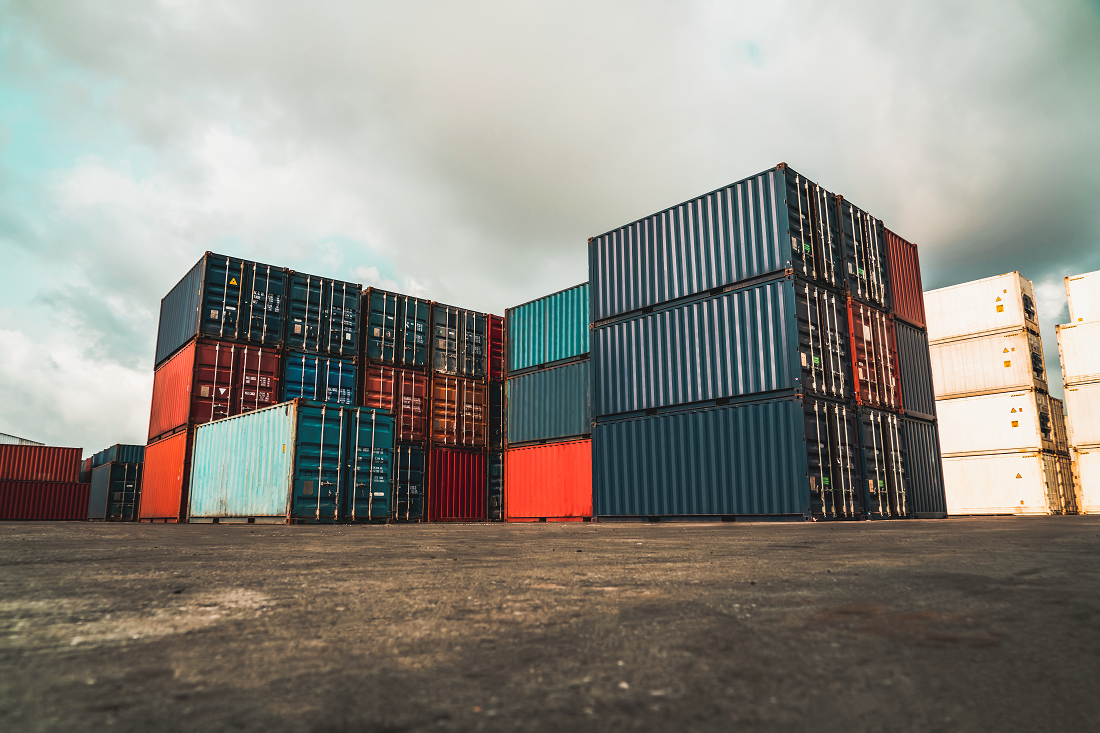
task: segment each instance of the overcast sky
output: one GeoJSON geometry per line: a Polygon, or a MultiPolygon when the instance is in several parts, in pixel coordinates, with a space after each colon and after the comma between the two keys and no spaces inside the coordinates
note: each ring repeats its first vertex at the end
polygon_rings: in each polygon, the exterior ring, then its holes
{"type": "Polygon", "coordinates": [[[1053,324],[1067,320],[1062,276],[1100,268],[1100,1],[835,2],[522,2],[300,2],[211,0],[0,2],[0,431],[93,451],[117,442],[145,442],[159,299],[207,249],[494,312],[587,279],[586,238],[782,162],[855,202],[919,245],[926,289],[1018,269],[1036,285],[1054,391],[1061,392],[1053,324]]]}

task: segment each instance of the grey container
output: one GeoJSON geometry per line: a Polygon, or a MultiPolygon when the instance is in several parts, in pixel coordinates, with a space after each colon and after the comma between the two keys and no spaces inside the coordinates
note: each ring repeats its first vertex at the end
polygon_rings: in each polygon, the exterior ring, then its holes
{"type": "Polygon", "coordinates": [[[589,405],[590,361],[586,359],[509,378],[507,384],[507,437],[509,446],[532,444],[587,436],[592,431],[589,405]]]}
{"type": "Polygon", "coordinates": [[[696,403],[727,400],[760,393],[796,390],[842,401],[853,397],[846,302],[841,294],[795,276],[786,277],[738,289],[734,286],[717,296],[670,305],[664,309],[595,327],[592,336],[594,416],[598,419],[617,414],[679,407],[696,403]]]}
{"type": "Polygon", "coordinates": [[[863,516],[863,498],[857,426],[853,409],[841,403],[791,396],[783,398],[597,422],[593,434],[594,512],[600,517],[784,516],[808,519],[853,519],[863,516]]]}
{"type": "Polygon", "coordinates": [[[903,411],[908,415],[931,421],[936,418],[935,405],[935,397],[929,346],[926,331],[912,327],[894,319],[903,411]]]}
{"type": "Polygon", "coordinates": [[[137,521],[136,511],[139,503],[143,463],[137,462],[107,462],[92,469],[89,492],[88,519],[94,519],[110,521],[137,521]]]}
{"type": "Polygon", "coordinates": [[[937,423],[903,416],[901,422],[902,457],[913,512],[916,518],[943,518],[947,516],[943,472],[937,423]]]}
{"type": "Polygon", "coordinates": [[[703,293],[711,289],[788,270],[831,287],[843,287],[835,196],[783,164],[589,240],[590,310],[593,323],[643,308],[703,293]]]}

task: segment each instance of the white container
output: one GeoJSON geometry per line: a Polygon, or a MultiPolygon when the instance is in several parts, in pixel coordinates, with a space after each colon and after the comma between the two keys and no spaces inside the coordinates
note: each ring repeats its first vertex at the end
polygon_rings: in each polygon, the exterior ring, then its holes
{"type": "MultiPolygon", "coordinates": [[[[1066,503],[1062,493],[1068,490],[1071,495],[1068,500],[1071,511],[1075,504],[1071,486],[1064,485],[1072,479],[1062,479],[1058,457],[1053,454],[1030,452],[1028,453],[998,454],[964,457],[944,458],[943,465],[948,515],[973,514],[1001,514],[1034,515],[1061,514],[1066,503]]],[[[1065,472],[1069,471],[1069,458],[1062,458],[1065,472]]]]}
{"type": "Polygon", "coordinates": [[[1100,320],[1091,322],[1075,323],[1056,326],[1064,383],[1068,385],[1086,382],[1100,381],[1100,320]]]}
{"type": "Polygon", "coordinates": [[[936,406],[940,432],[942,456],[975,455],[1002,452],[1032,452],[1044,450],[1055,451],[1053,426],[1046,394],[1033,390],[1023,390],[970,397],[937,400],[936,406]]]}
{"type": "Polygon", "coordinates": [[[1032,283],[1017,272],[1013,272],[923,293],[924,295],[929,343],[970,337],[982,334],[1007,332],[1028,328],[1039,333],[1032,283]]]}
{"type": "Polygon", "coordinates": [[[1083,514],[1100,514],[1100,445],[1084,448],[1077,448],[1074,452],[1074,462],[1078,511],[1083,514]]]}
{"type": "Polygon", "coordinates": [[[1065,405],[1069,443],[1075,446],[1100,445],[1100,382],[1065,387],[1065,405]]]}
{"type": "Polygon", "coordinates": [[[1065,284],[1069,309],[1070,321],[1074,323],[1100,321],[1100,270],[1088,273],[1066,277],[1065,284]]]}
{"type": "Polygon", "coordinates": [[[937,399],[976,395],[1013,390],[1036,389],[1047,390],[1047,384],[1040,337],[1023,328],[1011,333],[986,335],[934,344],[929,347],[932,367],[934,390],[937,399]]]}

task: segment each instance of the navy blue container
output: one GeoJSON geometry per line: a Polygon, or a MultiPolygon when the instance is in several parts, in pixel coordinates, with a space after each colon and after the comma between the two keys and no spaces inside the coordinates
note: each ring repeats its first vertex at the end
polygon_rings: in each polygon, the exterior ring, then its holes
{"type": "Polygon", "coordinates": [[[488,520],[497,522],[504,521],[504,493],[503,489],[504,483],[504,453],[500,451],[490,451],[487,456],[487,484],[488,520]]]}
{"type": "Polygon", "coordinates": [[[837,205],[844,264],[844,273],[848,292],[853,298],[886,310],[890,309],[889,284],[888,280],[889,258],[883,223],[838,195],[837,205]]]}
{"type": "Polygon", "coordinates": [[[283,393],[282,402],[298,398],[344,405],[356,405],[357,365],[353,359],[343,359],[321,355],[290,352],[284,357],[283,393]]]}
{"type": "Polygon", "coordinates": [[[488,446],[491,450],[502,450],[506,442],[506,410],[505,387],[504,383],[491,382],[488,386],[489,427],[488,446]]]}
{"type": "Polygon", "coordinates": [[[362,353],[370,362],[409,368],[427,368],[430,362],[429,335],[432,311],[431,301],[368,287],[362,294],[362,311],[365,322],[362,353]]]}
{"type": "Polygon", "coordinates": [[[875,519],[903,518],[913,516],[913,509],[902,459],[903,446],[900,417],[893,413],[862,407],[858,413],[864,498],[869,517],[875,519]]]}
{"type": "Polygon", "coordinates": [[[283,343],[284,327],[284,303],[286,292],[286,274],[285,269],[208,252],[161,301],[155,362],[158,367],[196,336],[204,335],[219,339],[262,345],[277,345],[283,343]]]}
{"type": "Polygon", "coordinates": [[[485,379],[488,373],[488,318],[486,314],[467,309],[448,306],[436,303],[433,307],[432,324],[432,369],[438,373],[476,379],[485,379]]]}
{"type": "Polygon", "coordinates": [[[895,329],[898,365],[903,409],[906,414],[924,420],[934,420],[936,416],[935,407],[935,396],[927,332],[895,320],[895,329]]]}
{"type": "Polygon", "coordinates": [[[358,284],[330,279],[289,271],[287,303],[288,319],[285,343],[290,349],[319,354],[352,357],[357,355],[359,350],[359,334],[362,287],[358,284]]]}
{"type": "Polygon", "coordinates": [[[394,464],[393,493],[394,519],[398,521],[419,521],[423,519],[424,499],[426,484],[426,452],[422,446],[407,444],[397,444],[394,451],[394,464]]]}
{"type": "Polygon", "coordinates": [[[120,444],[116,444],[97,453],[92,456],[92,461],[91,468],[95,468],[105,464],[113,462],[128,463],[143,463],[145,446],[140,445],[120,444]]]}

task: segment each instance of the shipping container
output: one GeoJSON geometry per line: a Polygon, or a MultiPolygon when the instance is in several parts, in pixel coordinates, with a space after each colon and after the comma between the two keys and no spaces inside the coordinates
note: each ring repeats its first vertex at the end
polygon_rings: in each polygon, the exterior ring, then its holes
{"type": "Polygon", "coordinates": [[[940,399],[1026,389],[1048,390],[1040,336],[1025,329],[1012,332],[985,335],[934,344],[930,348],[935,395],[940,399]]]}
{"type": "Polygon", "coordinates": [[[1072,460],[1069,455],[1055,454],[1054,459],[1057,469],[1062,514],[1080,514],[1078,506],[1078,494],[1072,460]]]}
{"type": "Polygon", "coordinates": [[[350,406],[357,404],[358,370],[355,358],[345,359],[321,355],[290,352],[284,356],[284,371],[282,383],[282,401],[289,401],[297,398],[350,406]]]}
{"type": "Polygon", "coordinates": [[[500,522],[505,520],[504,511],[504,452],[500,450],[490,450],[487,455],[487,520],[493,522],[500,522]]]}
{"type": "Polygon", "coordinates": [[[97,467],[92,471],[87,512],[87,518],[111,521],[136,521],[141,485],[142,463],[116,462],[108,462],[97,467]]]}
{"type": "Polygon", "coordinates": [[[362,288],[359,284],[340,281],[288,271],[287,294],[288,323],[286,337],[286,347],[299,351],[342,357],[356,357],[360,349],[359,330],[362,288]]]}
{"type": "Polygon", "coordinates": [[[427,520],[432,521],[482,521],[486,519],[487,503],[487,453],[481,451],[432,447],[429,452],[428,489],[428,505],[427,520]]]}
{"type": "Polygon", "coordinates": [[[0,433],[0,445],[34,445],[41,446],[45,444],[14,436],[3,433],[0,433]]]}
{"type": "Polygon", "coordinates": [[[590,314],[594,323],[635,311],[744,281],[789,270],[832,287],[841,286],[837,209],[833,195],[782,164],[772,169],[655,214],[589,240],[590,314]]]}
{"type": "Polygon", "coordinates": [[[284,332],[284,303],[286,292],[286,275],[284,269],[208,252],[161,301],[155,364],[157,368],[196,336],[268,346],[282,344],[284,332]]]}
{"type": "Polygon", "coordinates": [[[1068,303],[1070,322],[1074,323],[1100,321],[1100,270],[1079,275],[1069,276],[1064,279],[1068,303]]]}
{"type": "Polygon", "coordinates": [[[1100,445],[1100,382],[1066,386],[1064,396],[1068,438],[1068,442],[1077,446],[1100,445]]]}
{"type": "Polygon", "coordinates": [[[436,303],[432,307],[432,369],[437,373],[481,380],[486,379],[488,372],[488,318],[486,314],[436,303]]]}
{"type": "Polygon", "coordinates": [[[837,195],[837,203],[846,281],[849,296],[882,309],[888,309],[890,304],[888,276],[889,258],[882,221],[863,211],[842,197],[837,195]]]}
{"type": "Polygon", "coordinates": [[[89,483],[91,480],[91,472],[94,468],[93,463],[93,457],[89,457],[82,461],[79,472],[79,477],[78,479],[80,483],[89,483]]]}
{"type": "Polygon", "coordinates": [[[924,296],[929,342],[933,344],[943,341],[972,337],[976,335],[1013,332],[1028,328],[1037,335],[1040,331],[1036,310],[1032,283],[1016,272],[996,276],[926,292],[924,296]]]}
{"type": "Polygon", "coordinates": [[[490,382],[488,386],[488,446],[490,450],[503,450],[506,442],[506,407],[505,384],[500,382],[490,382]]]}
{"type": "Polygon", "coordinates": [[[19,481],[72,483],[79,482],[82,449],[49,446],[0,444],[0,481],[19,481]]]}
{"type": "Polygon", "coordinates": [[[902,407],[898,368],[896,339],[893,321],[885,312],[848,298],[848,321],[851,344],[853,389],[858,404],[885,409],[898,409],[902,407]]]}
{"type": "Polygon", "coordinates": [[[271,406],[278,403],[281,390],[282,368],[282,356],[279,349],[250,346],[244,346],[239,352],[239,372],[241,380],[239,394],[239,410],[237,414],[241,414],[271,406]]]}
{"type": "Polygon", "coordinates": [[[499,316],[488,314],[488,378],[492,381],[501,381],[505,378],[506,370],[505,356],[506,348],[505,318],[499,316]]]}
{"type": "Polygon", "coordinates": [[[900,420],[904,470],[912,509],[916,518],[942,518],[947,516],[940,443],[937,424],[933,421],[927,421],[904,416],[900,420]]]}
{"type": "Polygon", "coordinates": [[[585,283],[506,310],[508,338],[508,370],[509,376],[559,361],[584,358],[589,352],[589,285],[585,283]]]}
{"type": "Polygon", "coordinates": [[[1100,446],[1074,447],[1073,456],[1075,485],[1077,493],[1077,503],[1078,511],[1083,514],[1100,514],[1100,446]]]}
{"type": "Polygon", "coordinates": [[[508,445],[549,441],[588,435],[592,431],[589,403],[589,391],[591,364],[588,359],[523,374],[508,379],[508,445]]]}
{"type": "Polygon", "coordinates": [[[1033,452],[991,454],[963,457],[944,457],[943,464],[948,513],[952,515],[985,515],[990,514],[1035,515],[1062,514],[1062,504],[1059,457],[1053,453],[1033,452]]]}
{"type": "Polygon", "coordinates": [[[405,443],[421,443],[429,440],[429,405],[428,401],[430,378],[426,372],[394,367],[371,365],[363,369],[364,378],[362,390],[362,399],[366,407],[388,410],[395,416],[395,441],[405,443]]]}
{"type": "Polygon", "coordinates": [[[858,417],[860,435],[861,467],[865,488],[864,501],[870,518],[881,519],[910,517],[913,512],[909,496],[902,455],[904,450],[901,434],[901,420],[896,414],[864,407],[859,410],[858,417]]]}
{"type": "Polygon", "coordinates": [[[138,520],[145,522],[186,522],[187,494],[192,450],[193,428],[189,426],[171,435],[152,442],[146,447],[141,490],[139,498],[138,520]]]}
{"type": "Polygon", "coordinates": [[[793,389],[844,400],[852,395],[847,313],[843,296],[809,282],[789,276],[688,303],[684,303],[594,328],[592,336],[593,404],[596,418],[622,413],[681,406],[711,400],[724,400],[753,394],[793,389]]]}
{"type": "Polygon", "coordinates": [[[78,521],[87,519],[89,484],[77,482],[44,482],[29,480],[20,480],[16,481],[0,480],[0,520],[61,520],[78,521]]]}
{"type": "Polygon", "coordinates": [[[393,470],[393,418],[387,411],[358,407],[343,407],[300,399],[199,426],[195,433],[189,497],[189,520],[303,523],[386,520],[390,517],[393,470]]]}
{"type": "Polygon", "coordinates": [[[855,411],[842,403],[792,397],[596,422],[593,435],[594,512],[601,517],[780,515],[816,519],[858,518],[864,515],[864,491],[860,463],[859,432],[855,411]]]}
{"type": "Polygon", "coordinates": [[[144,450],[145,446],[141,445],[123,444],[116,444],[93,455],[91,467],[94,468],[111,462],[134,463],[141,463],[144,459],[144,450]]]}
{"type": "Polygon", "coordinates": [[[582,440],[519,448],[511,448],[504,453],[504,477],[505,495],[504,504],[508,521],[548,521],[568,519],[586,519],[591,517],[593,508],[592,481],[592,440],[582,440]]]}
{"type": "Polygon", "coordinates": [[[1100,381],[1100,320],[1056,326],[1064,383],[1070,385],[1100,381]]]}
{"type": "Polygon", "coordinates": [[[379,363],[407,368],[426,369],[430,363],[430,338],[432,307],[431,301],[372,288],[364,290],[362,308],[366,321],[363,340],[362,355],[373,363],[379,363]]]}
{"type": "Polygon", "coordinates": [[[488,441],[488,388],[485,383],[467,379],[436,374],[431,381],[431,395],[430,439],[433,444],[456,447],[485,447],[488,441]]]}
{"type": "Polygon", "coordinates": [[[897,358],[901,395],[901,402],[907,415],[926,420],[935,420],[935,403],[934,374],[930,358],[930,352],[926,332],[895,320],[894,324],[897,350],[897,358]]]}
{"type": "Polygon", "coordinates": [[[1053,426],[1047,394],[1034,390],[1015,391],[937,401],[937,408],[943,456],[974,455],[998,452],[1034,452],[1055,450],[1053,426]]]}
{"type": "MultiPolygon", "coordinates": [[[[1048,395],[1048,400],[1052,423],[1052,432],[1054,437],[1055,451],[1062,455],[1068,455],[1070,448],[1069,430],[1066,417],[1064,402],[1048,395]]],[[[1099,430],[1096,434],[1100,434],[1099,430]]]]}
{"type": "Polygon", "coordinates": [[[424,517],[424,504],[427,470],[427,452],[421,445],[399,444],[395,445],[394,462],[394,489],[393,493],[394,517],[395,521],[421,521],[424,517]]]}
{"type": "Polygon", "coordinates": [[[889,257],[890,300],[894,317],[923,330],[926,325],[923,292],[917,245],[910,243],[888,229],[883,229],[889,257]]]}

